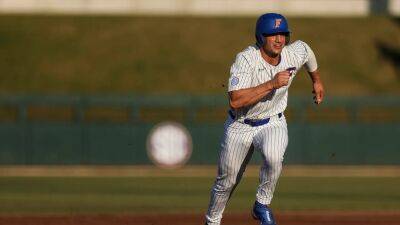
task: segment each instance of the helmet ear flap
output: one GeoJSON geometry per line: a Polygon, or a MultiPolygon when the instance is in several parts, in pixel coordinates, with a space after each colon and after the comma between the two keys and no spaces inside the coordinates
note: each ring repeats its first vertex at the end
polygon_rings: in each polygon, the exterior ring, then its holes
{"type": "Polygon", "coordinates": [[[261,48],[264,44],[264,39],[263,35],[257,34],[256,37],[256,43],[259,48],[261,48]]]}

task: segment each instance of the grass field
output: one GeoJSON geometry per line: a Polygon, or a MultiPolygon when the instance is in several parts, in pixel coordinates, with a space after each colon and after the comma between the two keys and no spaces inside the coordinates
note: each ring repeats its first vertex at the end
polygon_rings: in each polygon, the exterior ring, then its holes
{"type": "MultiPolygon", "coordinates": [[[[13,16],[1,15],[0,20],[0,94],[164,94],[168,93],[211,94],[221,94],[225,92],[229,68],[237,52],[254,42],[253,31],[256,18],[148,17],[38,16],[13,16]]],[[[370,17],[366,18],[289,18],[293,40],[300,39],[307,41],[313,48],[319,60],[320,68],[326,85],[327,93],[335,95],[398,94],[400,89],[399,73],[396,59],[384,54],[390,52],[398,54],[400,47],[400,29],[396,20],[385,17],[370,17]]],[[[291,90],[294,94],[310,94],[310,82],[304,71],[298,77],[291,90]]]]}
{"type": "MultiPolygon", "coordinates": [[[[55,177],[0,177],[0,213],[4,215],[32,214],[55,214],[118,213],[138,214],[143,213],[202,213],[206,210],[209,198],[209,192],[214,178],[210,173],[210,177],[55,177]]],[[[343,211],[400,211],[399,177],[386,178],[368,177],[282,177],[278,186],[273,203],[274,209],[278,211],[326,210],[343,211]]],[[[245,177],[239,186],[229,204],[226,212],[247,212],[254,200],[254,195],[257,183],[257,177],[245,177]]]]}

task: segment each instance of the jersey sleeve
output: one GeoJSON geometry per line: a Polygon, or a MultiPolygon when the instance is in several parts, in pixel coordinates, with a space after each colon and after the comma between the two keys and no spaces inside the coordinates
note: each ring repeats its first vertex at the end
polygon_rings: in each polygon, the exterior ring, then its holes
{"type": "Polygon", "coordinates": [[[236,57],[235,61],[232,65],[230,71],[230,77],[228,83],[228,92],[242,89],[249,88],[251,87],[252,79],[251,72],[252,74],[252,66],[251,66],[249,61],[245,56],[244,54],[238,54],[236,57]]]}
{"type": "Polygon", "coordinates": [[[292,48],[301,59],[302,63],[302,65],[304,65],[307,71],[312,72],[316,71],[318,68],[318,66],[316,58],[314,53],[310,47],[309,46],[309,45],[302,41],[298,40],[299,41],[295,41],[291,46],[292,48]]]}
{"type": "Polygon", "coordinates": [[[311,48],[307,44],[303,42],[304,43],[305,51],[307,52],[306,56],[307,55],[304,65],[308,72],[313,72],[317,70],[318,68],[318,66],[316,58],[314,53],[311,48]]]}

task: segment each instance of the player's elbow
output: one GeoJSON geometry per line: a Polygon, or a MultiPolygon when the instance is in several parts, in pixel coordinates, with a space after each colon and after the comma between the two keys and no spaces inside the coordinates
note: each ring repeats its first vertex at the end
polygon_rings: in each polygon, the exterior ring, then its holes
{"type": "Polygon", "coordinates": [[[242,100],[238,99],[232,100],[231,98],[230,100],[230,108],[232,108],[234,110],[240,109],[241,108],[245,106],[245,105],[242,100]]]}
{"type": "Polygon", "coordinates": [[[234,91],[230,93],[229,96],[230,97],[229,100],[230,107],[235,110],[239,109],[245,106],[245,96],[242,95],[240,91],[234,91]]]}
{"type": "Polygon", "coordinates": [[[230,100],[229,102],[230,106],[231,109],[236,110],[240,108],[238,103],[239,102],[235,101],[230,100]]]}

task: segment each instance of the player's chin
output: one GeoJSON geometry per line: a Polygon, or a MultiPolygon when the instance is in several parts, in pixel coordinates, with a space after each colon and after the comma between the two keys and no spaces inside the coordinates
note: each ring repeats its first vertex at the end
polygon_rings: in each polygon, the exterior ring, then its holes
{"type": "Polygon", "coordinates": [[[273,47],[272,51],[273,51],[274,54],[280,54],[282,52],[283,46],[281,47],[273,47]]]}

